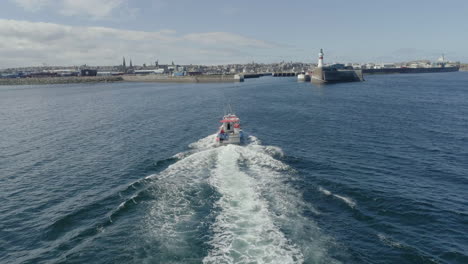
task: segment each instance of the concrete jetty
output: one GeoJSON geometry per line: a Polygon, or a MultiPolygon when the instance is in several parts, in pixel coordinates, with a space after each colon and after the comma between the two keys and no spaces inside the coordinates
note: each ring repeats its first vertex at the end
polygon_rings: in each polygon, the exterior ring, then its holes
{"type": "Polygon", "coordinates": [[[256,73],[244,73],[242,74],[244,78],[245,79],[254,78],[258,78],[262,76],[263,76],[263,75],[256,73]]]}
{"type": "Polygon", "coordinates": [[[186,83],[193,83],[238,82],[244,82],[244,75],[210,75],[188,76],[179,76],[157,75],[120,75],[118,76],[89,76],[67,77],[49,77],[27,78],[0,78],[0,85],[36,85],[59,84],[86,83],[113,82],[120,82],[124,81],[129,82],[163,82],[186,83]]]}
{"type": "Polygon", "coordinates": [[[81,77],[48,77],[26,78],[0,78],[0,85],[37,85],[58,84],[62,84],[83,83],[89,83],[112,82],[116,82],[123,81],[123,78],[120,76],[83,76],[81,77]]]}
{"type": "Polygon", "coordinates": [[[271,74],[273,75],[271,76],[276,77],[287,77],[296,76],[296,72],[275,72],[271,74]]]}
{"type": "Polygon", "coordinates": [[[362,71],[358,70],[346,70],[338,69],[334,67],[330,66],[324,66],[323,61],[323,50],[321,49],[319,54],[319,58],[317,67],[311,72],[311,81],[319,83],[328,83],[351,82],[356,82],[364,80],[363,76],[362,71]]]}
{"type": "Polygon", "coordinates": [[[317,68],[312,71],[311,78],[311,82],[326,83],[351,82],[364,81],[363,75],[361,70],[341,70],[330,68],[317,68]]]}
{"type": "Polygon", "coordinates": [[[179,76],[157,75],[123,75],[123,80],[130,82],[163,82],[186,83],[197,83],[232,82],[244,82],[244,75],[208,75],[186,76],[179,76]]]}

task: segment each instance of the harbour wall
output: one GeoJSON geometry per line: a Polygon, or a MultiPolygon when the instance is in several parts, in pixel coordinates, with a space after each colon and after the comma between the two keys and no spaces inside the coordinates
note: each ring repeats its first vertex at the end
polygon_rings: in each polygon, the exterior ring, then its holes
{"type": "Polygon", "coordinates": [[[263,75],[256,73],[244,73],[241,75],[245,78],[244,79],[254,78],[258,78],[262,76],[263,76],[263,75]]]}
{"type": "Polygon", "coordinates": [[[187,76],[179,76],[157,75],[123,75],[123,80],[130,82],[164,82],[187,83],[199,83],[222,82],[240,82],[244,81],[244,77],[241,75],[209,75],[187,76]]]}
{"type": "Polygon", "coordinates": [[[118,76],[98,76],[64,77],[50,77],[28,78],[0,78],[0,85],[36,85],[59,84],[86,83],[113,82],[119,82],[123,81],[132,82],[163,82],[186,83],[234,82],[240,82],[244,81],[244,75],[211,75],[189,76],[179,76],[157,75],[122,75],[118,76]]]}
{"type": "Polygon", "coordinates": [[[315,68],[312,73],[311,81],[315,82],[328,83],[351,82],[360,81],[364,81],[363,75],[361,70],[343,70],[329,69],[315,68]]]}
{"type": "Polygon", "coordinates": [[[295,72],[276,72],[272,73],[272,76],[275,77],[288,77],[295,76],[298,74],[295,72]]]}
{"type": "Polygon", "coordinates": [[[395,74],[414,73],[429,73],[450,72],[454,72],[459,71],[460,67],[441,67],[439,68],[393,68],[371,69],[362,69],[363,73],[368,74],[395,74]]]}
{"type": "Polygon", "coordinates": [[[0,78],[0,85],[37,85],[56,84],[60,84],[83,83],[89,83],[110,82],[114,82],[123,81],[123,78],[120,76],[89,76],[85,77],[50,77],[28,78],[0,78]]]}

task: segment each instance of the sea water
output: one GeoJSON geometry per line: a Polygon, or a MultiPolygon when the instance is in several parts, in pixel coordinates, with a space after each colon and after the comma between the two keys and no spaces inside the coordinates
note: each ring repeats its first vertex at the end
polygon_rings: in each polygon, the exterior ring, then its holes
{"type": "Polygon", "coordinates": [[[130,83],[0,87],[0,263],[468,263],[468,199],[468,72],[450,73],[367,76],[365,82],[317,86],[290,78],[265,77],[234,84],[186,84],[130,83]],[[226,103],[230,103],[241,120],[248,139],[243,145],[216,146],[214,138],[226,103]]]}

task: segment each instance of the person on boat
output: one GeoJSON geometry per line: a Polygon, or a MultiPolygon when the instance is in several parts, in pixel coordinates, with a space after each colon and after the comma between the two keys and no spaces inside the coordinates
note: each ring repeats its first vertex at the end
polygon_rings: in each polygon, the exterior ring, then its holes
{"type": "Polygon", "coordinates": [[[223,141],[225,138],[225,132],[223,128],[220,130],[219,137],[220,141],[223,141]]]}

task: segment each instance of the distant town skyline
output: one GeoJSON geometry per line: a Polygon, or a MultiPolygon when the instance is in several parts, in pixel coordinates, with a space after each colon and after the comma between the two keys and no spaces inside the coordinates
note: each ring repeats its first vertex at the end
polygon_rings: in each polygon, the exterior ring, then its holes
{"type": "Polygon", "coordinates": [[[294,61],[315,63],[319,49],[324,48],[326,62],[399,62],[420,59],[436,60],[443,52],[449,60],[468,62],[468,36],[465,32],[468,24],[468,2],[459,0],[437,1],[372,1],[368,0],[344,1],[272,1],[266,2],[241,0],[233,2],[208,0],[203,2],[158,0],[152,1],[104,0],[5,0],[0,11],[0,68],[49,65],[119,65],[124,56],[137,65],[152,64],[157,60],[163,64],[201,64],[212,65],[257,62],[268,63],[283,61],[294,61]]]}

